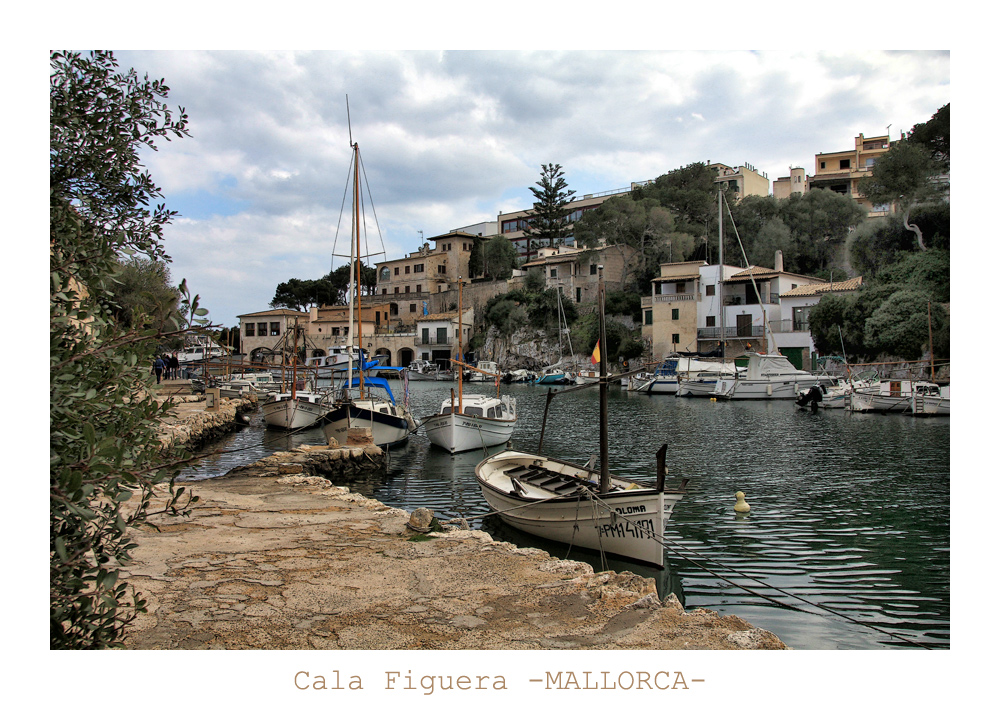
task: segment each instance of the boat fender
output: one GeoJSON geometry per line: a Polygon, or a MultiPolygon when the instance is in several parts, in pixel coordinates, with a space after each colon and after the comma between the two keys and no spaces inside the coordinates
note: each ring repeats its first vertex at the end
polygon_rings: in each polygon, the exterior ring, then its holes
{"type": "Polygon", "coordinates": [[[733,509],[738,513],[748,513],[751,509],[749,504],[745,500],[745,495],[742,491],[738,491],[735,496],[737,498],[737,502],[733,509]]]}
{"type": "Polygon", "coordinates": [[[771,384],[766,385],[766,393],[769,397],[772,395],[773,389],[771,384]]]}

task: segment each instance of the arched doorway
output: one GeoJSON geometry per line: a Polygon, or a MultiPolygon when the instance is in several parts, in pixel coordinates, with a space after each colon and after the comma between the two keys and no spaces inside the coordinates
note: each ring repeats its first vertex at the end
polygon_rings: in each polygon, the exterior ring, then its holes
{"type": "Polygon", "coordinates": [[[415,354],[413,348],[401,348],[398,352],[398,365],[404,367],[408,366],[413,360],[415,354]]]}

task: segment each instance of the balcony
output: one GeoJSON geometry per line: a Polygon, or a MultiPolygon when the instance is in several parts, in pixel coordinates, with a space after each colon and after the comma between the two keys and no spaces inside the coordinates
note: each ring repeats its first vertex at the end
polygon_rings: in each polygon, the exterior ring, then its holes
{"type": "MultiPolygon", "coordinates": [[[[743,327],[725,327],[725,339],[743,339],[762,338],[764,335],[764,325],[754,325],[743,327]]],[[[722,336],[720,327],[706,327],[697,329],[697,340],[719,340],[722,336]]]]}
{"type": "Polygon", "coordinates": [[[655,295],[651,297],[654,302],[687,302],[697,300],[697,295],[693,293],[684,293],[682,294],[671,294],[655,295]]]}

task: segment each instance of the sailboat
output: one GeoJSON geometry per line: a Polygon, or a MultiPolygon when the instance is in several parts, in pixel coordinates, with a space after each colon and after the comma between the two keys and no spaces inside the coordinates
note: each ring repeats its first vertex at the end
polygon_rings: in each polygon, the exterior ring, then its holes
{"type": "Polygon", "coordinates": [[[310,427],[320,422],[330,409],[326,392],[317,392],[299,391],[297,387],[298,383],[297,371],[298,367],[297,356],[298,322],[295,324],[292,356],[295,360],[292,366],[292,382],[288,390],[271,394],[261,407],[266,425],[289,430],[297,430],[310,427]]]}
{"type": "MultiPolygon", "coordinates": [[[[505,443],[510,439],[517,419],[516,402],[513,397],[506,395],[494,397],[483,394],[464,394],[461,367],[471,367],[456,359],[453,364],[459,365],[457,401],[454,391],[443,401],[439,412],[421,420],[431,443],[453,454],[476,449],[481,449],[505,443]]],[[[462,339],[462,281],[459,277],[458,341],[459,345],[458,356],[461,357],[462,339]]],[[[500,373],[487,371],[481,362],[477,368],[478,372],[493,376],[498,389],[500,373]]]]}
{"type": "MultiPolygon", "coordinates": [[[[654,487],[611,475],[608,468],[608,379],[605,355],[602,351],[600,362],[600,467],[596,469],[537,454],[511,450],[492,455],[476,465],[476,476],[486,501],[505,523],[530,534],[571,545],[590,549],[660,568],[664,567],[662,539],[664,527],[676,503],[683,498],[684,487],[665,491],[665,444],[657,453],[657,481],[654,487]]],[[[599,266],[599,314],[601,347],[605,346],[603,266],[599,266]]]]}
{"type": "MultiPolygon", "coordinates": [[[[342,396],[323,418],[323,431],[328,443],[332,440],[341,445],[346,444],[350,428],[370,428],[375,445],[387,447],[405,442],[416,425],[406,406],[397,402],[387,381],[379,377],[366,377],[363,371],[354,376],[355,365],[350,362],[347,366],[347,378],[342,389],[342,396]]],[[[360,228],[360,146],[352,141],[354,169],[354,212],[351,260],[356,273],[352,273],[351,284],[354,304],[350,305],[348,346],[362,346],[360,308],[361,291],[360,272],[361,267],[360,228]],[[355,344],[353,316],[356,309],[358,317],[357,340],[355,344]]],[[[359,365],[364,359],[359,356],[359,365]]]]}
{"type": "Polygon", "coordinates": [[[562,292],[561,286],[556,288],[558,330],[559,334],[559,344],[560,358],[558,362],[544,368],[536,381],[537,384],[569,384],[574,382],[574,378],[564,365],[562,353],[562,335],[566,334],[569,347],[570,358],[573,357],[572,343],[561,300],[562,292]]]}

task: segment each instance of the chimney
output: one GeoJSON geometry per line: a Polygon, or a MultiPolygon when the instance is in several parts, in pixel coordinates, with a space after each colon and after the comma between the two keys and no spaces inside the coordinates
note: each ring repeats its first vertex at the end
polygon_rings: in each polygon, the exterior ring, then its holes
{"type": "Polygon", "coordinates": [[[783,255],[781,249],[775,251],[774,267],[775,271],[779,272],[783,272],[783,255]]]}

